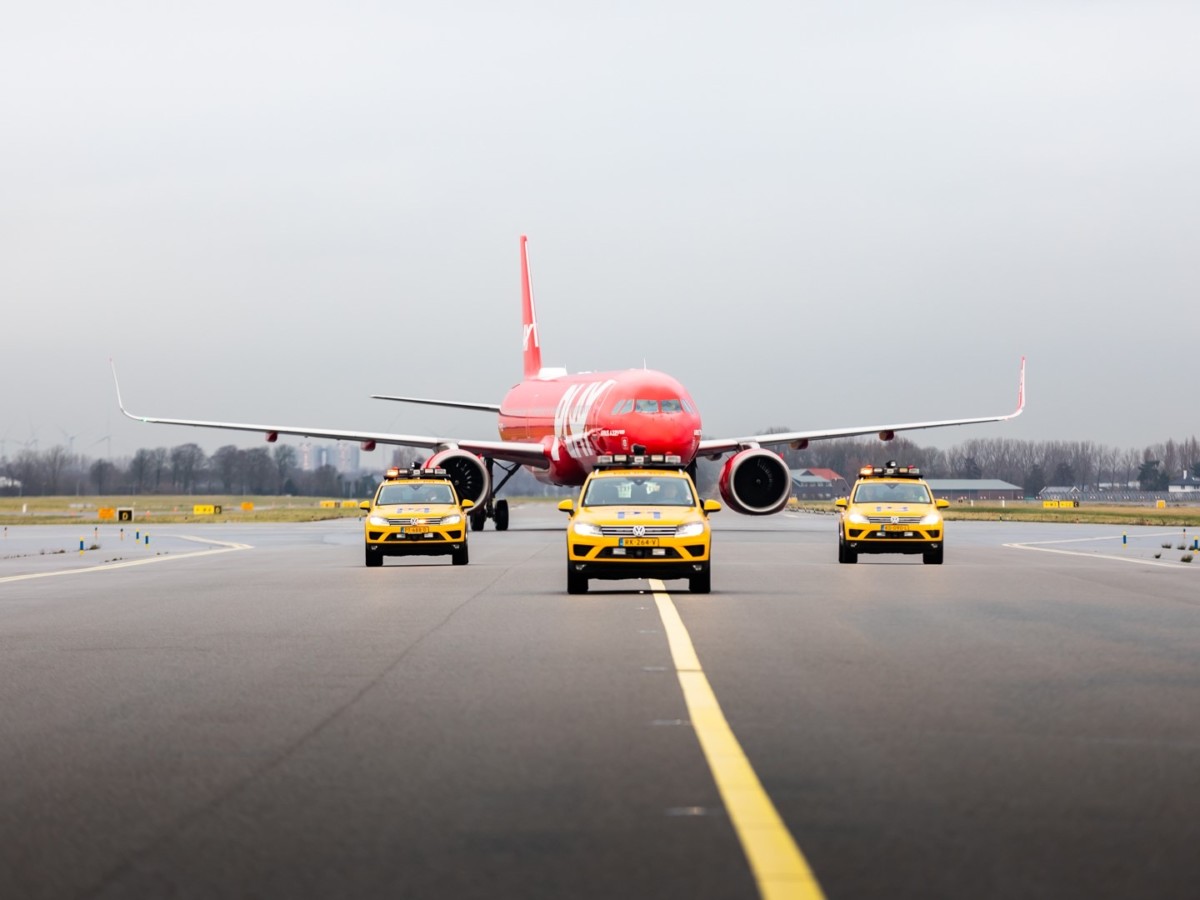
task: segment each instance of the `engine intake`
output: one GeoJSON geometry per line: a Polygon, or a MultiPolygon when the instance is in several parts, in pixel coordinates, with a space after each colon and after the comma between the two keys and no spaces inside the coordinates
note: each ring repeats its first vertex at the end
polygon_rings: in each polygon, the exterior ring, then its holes
{"type": "Polygon", "coordinates": [[[490,490],[490,484],[486,468],[480,458],[463,450],[455,448],[440,451],[425,461],[424,468],[444,468],[461,499],[470,499],[477,506],[486,499],[490,490]]]}
{"type": "Polygon", "coordinates": [[[784,460],[777,453],[761,448],[743,449],[730,457],[723,467],[719,481],[719,489],[725,503],[737,512],[750,515],[767,515],[777,513],[785,507],[791,494],[791,475],[784,460]]]}

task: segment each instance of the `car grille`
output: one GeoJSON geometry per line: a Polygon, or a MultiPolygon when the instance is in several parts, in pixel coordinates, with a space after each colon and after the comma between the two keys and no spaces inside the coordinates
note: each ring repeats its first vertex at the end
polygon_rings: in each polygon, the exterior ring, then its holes
{"type": "Polygon", "coordinates": [[[674,537],[676,533],[676,526],[647,526],[601,526],[602,536],[611,537],[630,537],[635,535],[635,528],[644,528],[644,533],[635,536],[655,537],[674,537]]]}
{"type": "Polygon", "coordinates": [[[440,525],[442,522],[442,517],[402,517],[398,518],[387,518],[388,524],[392,526],[411,526],[419,524],[426,525],[440,525]]]}
{"type": "Polygon", "coordinates": [[[870,516],[866,518],[870,524],[906,524],[911,525],[920,524],[922,516],[901,516],[897,517],[885,516],[870,516]]]}

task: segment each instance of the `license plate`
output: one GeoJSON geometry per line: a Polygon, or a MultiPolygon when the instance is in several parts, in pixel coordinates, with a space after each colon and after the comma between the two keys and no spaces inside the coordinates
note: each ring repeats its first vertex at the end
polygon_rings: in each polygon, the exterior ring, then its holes
{"type": "Polygon", "coordinates": [[[884,526],[884,530],[890,532],[912,532],[914,527],[910,525],[892,524],[888,524],[884,526]]]}
{"type": "Polygon", "coordinates": [[[430,531],[430,526],[407,526],[400,529],[402,534],[422,534],[430,531]]]}
{"type": "Polygon", "coordinates": [[[624,538],[619,541],[619,546],[632,547],[651,547],[658,546],[659,542],[658,538],[624,538]]]}

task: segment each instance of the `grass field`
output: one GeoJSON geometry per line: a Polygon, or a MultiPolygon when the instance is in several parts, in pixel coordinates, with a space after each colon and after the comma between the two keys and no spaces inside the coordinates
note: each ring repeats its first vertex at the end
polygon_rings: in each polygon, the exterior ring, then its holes
{"type": "Polygon", "coordinates": [[[335,500],[327,498],[305,497],[196,495],[139,495],[133,496],[77,497],[16,497],[0,498],[0,524],[8,525],[92,523],[117,522],[117,518],[105,519],[100,518],[100,509],[131,509],[134,523],[273,522],[301,522],[360,516],[358,501],[335,500]],[[196,513],[196,506],[220,507],[221,513],[196,513]]]}
{"type": "MultiPolygon", "coordinates": [[[[1001,506],[997,500],[970,504],[954,502],[942,513],[947,521],[1016,521],[1195,527],[1200,526],[1200,506],[1172,506],[1162,509],[1140,506],[1085,504],[1072,508],[1044,508],[1039,501],[1007,501],[1001,506]]],[[[832,502],[808,502],[792,507],[809,511],[829,513],[836,512],[832,502]]]]}

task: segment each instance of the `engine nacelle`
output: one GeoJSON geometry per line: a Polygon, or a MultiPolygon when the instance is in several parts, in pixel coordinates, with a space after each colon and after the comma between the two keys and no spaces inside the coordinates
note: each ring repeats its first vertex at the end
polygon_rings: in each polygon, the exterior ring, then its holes
{"type": "Polygon", "coordinates": [[[751,515],[769,515],[780,511],[785,507],[791,494],[791,474],[783,458],[771,451],[760,448],[740,450],[725,463],[719,479],[719,489],[724,502],[736,512],[751,515]]]}
{"type": "Polygon", "coordinates": [[[490,485],[486,467],[478,456],[456,448],[439,451],[429,458],[424,464],[424,468],[444,468],[461,499],[470,499],[477,506],[487,498],[490,490],[490,485]]]}

